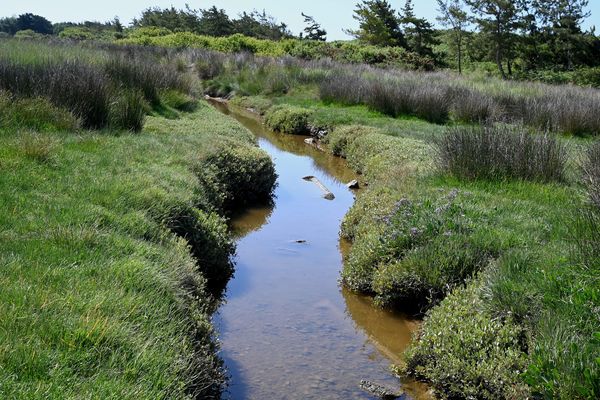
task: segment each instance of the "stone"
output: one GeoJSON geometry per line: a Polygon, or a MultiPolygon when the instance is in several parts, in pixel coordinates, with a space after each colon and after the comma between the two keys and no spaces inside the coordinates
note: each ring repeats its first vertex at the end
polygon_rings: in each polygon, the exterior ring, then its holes
{"type": "Polygon", "coordinates": [[[359,182],[357,180],[353,180],[346,185],[346,186],[351,189],[359,189],[359,182]]]}

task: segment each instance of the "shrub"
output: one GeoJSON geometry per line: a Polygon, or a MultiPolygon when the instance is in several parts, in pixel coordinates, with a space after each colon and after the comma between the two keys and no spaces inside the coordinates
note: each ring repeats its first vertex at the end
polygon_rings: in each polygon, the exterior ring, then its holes
{"type": "Polygon", "coordinates": [[[356,125],[344,126],[337,127],[325,137],[324,142],[329,144],[331,152],[335,155],[346,158],[347,156],[347,149],[358,137],[373,133],[379,133],[378,129],[366,126],[356,125]]]}
{"type": "Polygon", "coordinates": [[[200,181],[202,189],[201,208],[206,209],[214,208],[228,212],[254,204],[269,201],[272,196],[277,176],[271,159],[258,148],[240,145],[236,143],[227,143],[201,160],[194,170],[200,181]]]}
{"type": "Polygon", "coordinates": [[[307,109],[299,107],[283,105],[281,106],[274,107],[268,110],[265,116],[265,123],[268,128],[274,131],[291,134],[309,134],[310,132],[309,119],[311,115],[311,111],[307,109]]]}
{"type": "Polygon", "coordinates": [[[467,398],[486,399],[529,398],[529,389],[521,382],[519,374],[526,369],[527,357],[522,346],[523,332],[510,318],[504,320],[495,318],[486,312],[479,294],[481,284],[477,280],[468,284],[466,288],[458,288],[427,314],[417,341],[406,351],[406,366],[398,371],[430,382],[440,398],[467,398]]]}
{"type": "Polygon", "coordinates": [[[546,182],[564,180],[567,157],[566,148],[558,139],[547,134],[543,135],[529,134],[523,128],[504,126],[466,127],[451,128],[439,139],[435,141],[439,165],[441,169],[459,177],[470,179],[489,179],[493,180],[512,179],[522,179],[546,182]]]}
{"type": "Polygon", "coordinates": [[[134,90],[125,90],[117,96],[115,98],[111,104],[110,115],[110,123],[112,128],[127,130],[133,132],[140,132],[144,125],[146,115],[146,111],[148,107],[143,95],[140,91],[134,90]]]}
{"type": "Polygon", "coordinates": [[[177,235],[185,239],[189,244],[192,254],[196,260],[198,268],[207,282],[207,288],[215,297],[219,297],[233,273],[234,269],[231,258],[235,251],[235,246],[228,233],[228,228],[225,220],[215,213],[202,211],[188,206],[180,206],[171,210],[165,222],[168,228],[177,235]]]}
{"type": "Polygon", "coordinates": [[[587,159],[585,160],[583,169],[584,173],[584,181],[588,191],[591,200],[594,205],[600,209],[600,141],[596,141],[589,149],[587,155],[587,159]]]}
{"type": "Polygon", "coordinates": [[[55,107],[46,98],[31,98],[13,99],[8,93],[0,91],[0,126],[4,129],[17,129],[21,128],[30,129],[41,132],[72,131],[79,129],[79,121],[68,111],[55,107]]]}
{"type": "Polygon", "coordinates": [[[194,111],[198,106],[198,101],[191,96],[174,89],[164,91],[160,95],[161,101],[164,105],[180,111],[189,112],[194,111]]]}
{"type": "Polygon", "coordinates": [[[225,68],[225,56],[221,53],[206,51],[208,52],[200,52],[196,54],[195,68],[198,75],[201,80],[208,80],[213,79],[220,75],[224,72],[225,68]]]}

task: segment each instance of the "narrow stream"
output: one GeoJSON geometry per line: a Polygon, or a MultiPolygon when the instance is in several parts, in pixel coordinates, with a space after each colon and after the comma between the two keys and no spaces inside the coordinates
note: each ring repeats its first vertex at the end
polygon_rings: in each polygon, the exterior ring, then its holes
{"type": "MultiPolygon", "coordinates": [[[[219,110],[237,119],[257,136],[260,147],[272,157],[279,176],[274,208],[251,209],[233,221],[233,227],[238,239],[235,276],[227,288],[226,302],[215,317],[215,324],[220,334],[223,358],[232,379],[226,398],[235,400],[248,399],[367,399],[372,398],[358,387],[360,380],[366,379],[395,388],[401,386],[389,371],[389,364],[398,362],[418,323],[401,316],[374,308],[370,300],[342,289],[338,282],[342,265],[342,249],[347,246],[339,240],[339,228],[343,217],[353,204],[354,194],[343,184],[355,178],[345,161],[307,146],[301,137],[268,132],[256,118],[240,110],[233,110],[222,104],[214,104],[219,110]],[[336,195],[333,201],[325,200],[316,184],[301,179],[312,174],[336,195]]],[[[407,381],[402,387],[413,399],[427,398],[424,386],[407,381]]]]}

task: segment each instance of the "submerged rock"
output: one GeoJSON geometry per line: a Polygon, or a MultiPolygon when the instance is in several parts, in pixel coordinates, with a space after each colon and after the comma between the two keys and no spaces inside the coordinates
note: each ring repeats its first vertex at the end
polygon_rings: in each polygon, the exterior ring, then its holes
{"type": "Polygon", "coordinates": [[[361,389],[373,395],[385,400],[392,400],[397,399],[403,396],[404,392],[400,390],[397,391],[367,380],[362,380],[359,385],[361,389]]]}

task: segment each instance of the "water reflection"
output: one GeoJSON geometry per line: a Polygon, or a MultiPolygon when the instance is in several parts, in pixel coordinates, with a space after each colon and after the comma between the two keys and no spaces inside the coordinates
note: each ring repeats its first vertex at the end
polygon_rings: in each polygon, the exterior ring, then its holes
{"type": "MultiPolygon", "coordinates": [[[[399,382],[389,373],[389,364],[400,360],[401,354],[419,323],[372,307],[370,300],[340,289],[338,281],[342,258],[338,233],[341,220],[353,203],[353,193],[343,185],[356,177],[343,161],[305,145],[303,138],[269,133],[251,116],[235,113],[235,117],[258,136],[260,146],[273,157],[279,177],[274,209],[267,207],[250,210],[232,221],[232,226],[239,237],[235,277],[227,287],[227,300],[215,318],[221,340],[223,357],[232,377],[229,398],[234,399],[364,399],[371,398],[357,387],[362,378],[397,387],[399,382]],[[320,191],[314,184],[301,180],[306,175],[315,175],[337,196],[333,202],[324,200],[320,191]]],[[[422,399],[424,391],[407,383],[402,387],[422,399]]]]}

